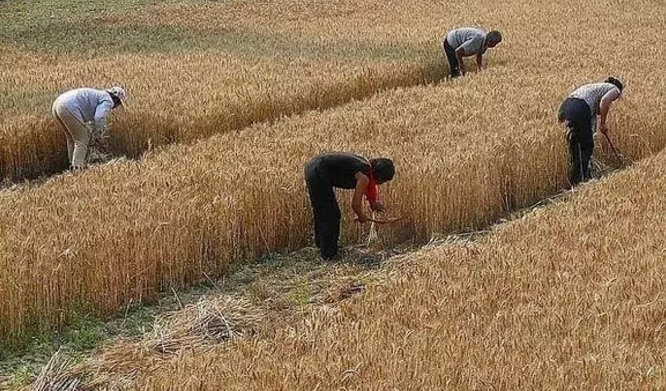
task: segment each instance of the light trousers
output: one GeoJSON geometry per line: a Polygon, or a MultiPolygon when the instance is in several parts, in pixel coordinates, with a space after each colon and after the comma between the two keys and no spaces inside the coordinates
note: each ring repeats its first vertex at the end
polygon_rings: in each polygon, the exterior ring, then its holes
{"type": "Polygon", "coordinates": [[[90,139],[90,132],[87,126],[77,116],[73,114],[72,109],[60,103],[56,100],[52,108],[52,113],[59,125],[64,130],[67,140],[68,158],[72,168],[79,169],[84,167],[90,139]]]}

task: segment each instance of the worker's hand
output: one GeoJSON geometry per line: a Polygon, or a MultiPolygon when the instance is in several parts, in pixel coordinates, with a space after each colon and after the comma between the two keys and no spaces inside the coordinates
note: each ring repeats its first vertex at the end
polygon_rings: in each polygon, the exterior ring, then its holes
{"type": "Polygon", "coordinates": [[[372,203],[370,205],[371,210],[377,212],[384,212],[386,209],[384,205],[379,201],[372,203]]]}
{"type": "Polygon", "coordinates": [[[605,135],[608,135],[609,130],[606,124],[601,124],[599,127],[600,132],[605,135]]]}
{"type": "Polygon", "coordinates": [[[380,219],[374,220],[376,219],[371,220],[377,224],[381,224],[380,225],[393,223],[398,221],[402,219],[402,217],[396,217],[394,218],[389,218],[378,220],[380,219]]]}
{"type": "Polygon", "coordinates": [[[355,219],[356,222],[360,223],[364,223],[368,221],[370,219],[368,219],[364,216],[357,215],[357,217],[355,219]]]}

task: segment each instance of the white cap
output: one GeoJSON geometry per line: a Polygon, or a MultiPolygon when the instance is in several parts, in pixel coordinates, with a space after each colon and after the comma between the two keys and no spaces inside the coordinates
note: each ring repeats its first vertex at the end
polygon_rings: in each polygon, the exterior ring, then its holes
{"type": "Polygon", "coordinates": [[[107,90],[107,92],[114,95],[119,98],[121,102],[124,102],[127,98],[127,93],[123,88],[118,86],[114,86],[107,90]]]}

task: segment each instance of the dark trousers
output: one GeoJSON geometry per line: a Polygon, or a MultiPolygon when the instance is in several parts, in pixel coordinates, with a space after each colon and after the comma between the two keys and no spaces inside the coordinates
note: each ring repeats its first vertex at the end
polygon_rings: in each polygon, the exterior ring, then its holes
{"type": "Polygon", "coordinates": [[[449,44],[447,39],[445,37],[443,44],[444,51],[448,60],[451,74],[451,77],[454,78],[460,76],[460,72],[458,60],[454,49],[449,44]]]}
{"type": "Polygon", "coordinates": [[[592,114],[589,106],[584,100],[575,98],[567,98],[562,104],[559,109],[558,118],[559,122],[566,122],[567,126],[567,136],[569,145],[571,166],[569,176],[570,184],[575,185],[589,179],[589,163],[593,153],[594,145],[592,123],[592,114]]]}
{"type": "Polygon", "coordinates": [[[338,251],[338,243],[340,232],[340,228],[341,214],[330,179],[323,173],[319,172],[316,165],[308,165],[305,169],[305,177],[314,216],[315,242],[320,251],[322,258],[329,260],[336,256],[338,251]]]}

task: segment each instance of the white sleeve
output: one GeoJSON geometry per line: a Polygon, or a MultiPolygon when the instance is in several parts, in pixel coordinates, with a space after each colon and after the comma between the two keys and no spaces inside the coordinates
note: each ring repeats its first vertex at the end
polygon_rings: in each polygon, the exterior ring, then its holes
{"type": "Polygon", "coordinates": [[[95,113],[94,119],[94,123],[96,127],[101,129],[104,124],[107,115],[113,108],[113,102],[110,100],[103,100],[97,107],[95,113]]]}

